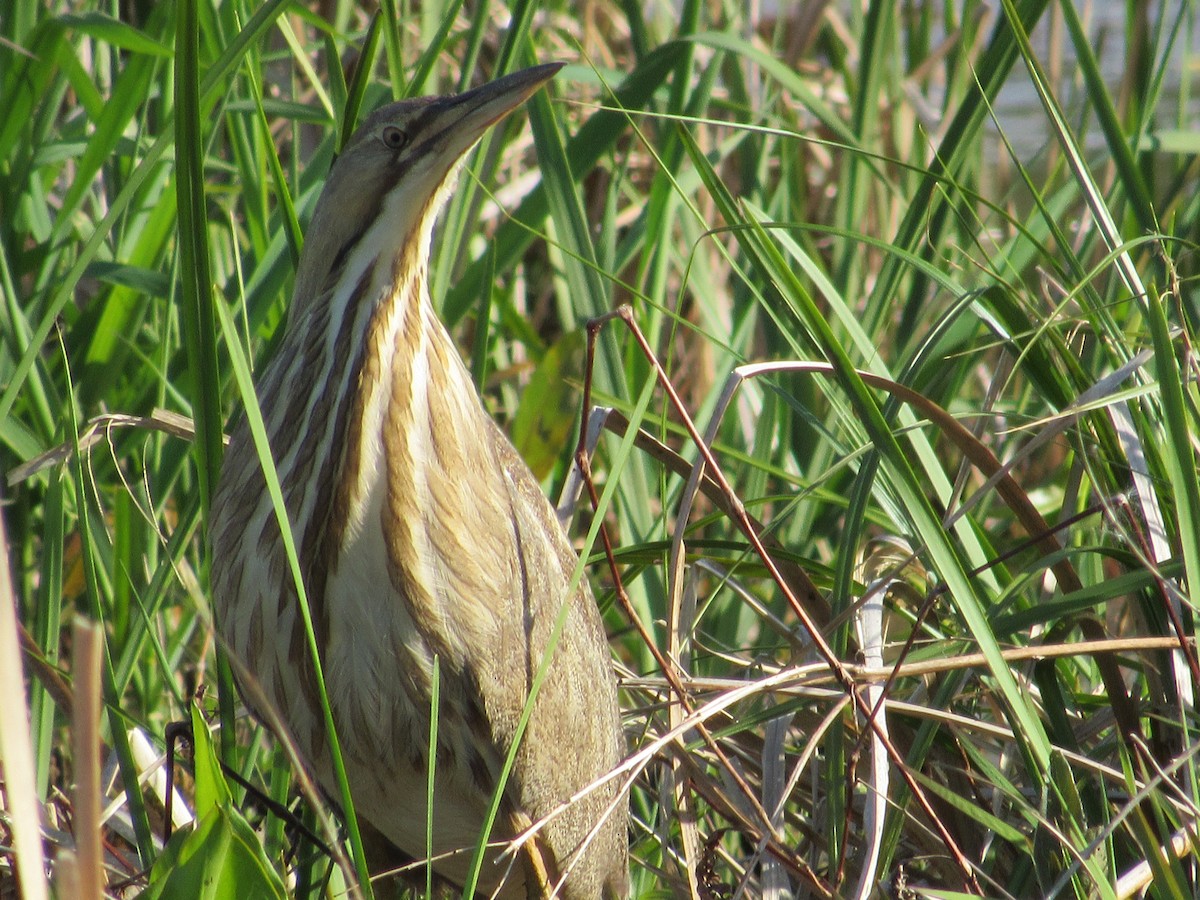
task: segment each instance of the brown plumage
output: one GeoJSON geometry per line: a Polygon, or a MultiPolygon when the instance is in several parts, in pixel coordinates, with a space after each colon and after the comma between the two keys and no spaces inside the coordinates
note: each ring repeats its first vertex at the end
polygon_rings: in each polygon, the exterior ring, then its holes
{"type": "MultiPolygon", "coordinates": [[[[454,344],[432,309],[425,281],[432,223],[451,191],[460,161],[487,128],[526,99],[559,68],[553,65],[520,72],[459,96],[398,102],[374,112],[354,135],[333,167],[308,229],[285,334],[257,389],[314,619],[326,682],[358,814],[410,858],[424,858],[432,660],[439,658],[440,695],[434,812],[435,872],[461,886],[504,760],[559,612],[566,604],[567,620],[519,750],[492,840],[501,841],[554,810],[618,763],[624,748],[603,626],[586,583],[567,596],[577,558],[531,472],[485,411],[454,344]]],[[[211,521],[213,589],[218,630],[243,667],[244,692],[253,706],[269,704],[294,737],[325,789],[337,796],[297,599],[255,447],[244,420],[234,431],[214,497],[211,521]]],[[[539,894],[536,873],[545,869],[567,899],[624,896],[627,890],[626,804],[613,782],[587,794],[545,826],[535,852],[513,867],[485,860],[479,890],[509,898],[539,894]]]]}

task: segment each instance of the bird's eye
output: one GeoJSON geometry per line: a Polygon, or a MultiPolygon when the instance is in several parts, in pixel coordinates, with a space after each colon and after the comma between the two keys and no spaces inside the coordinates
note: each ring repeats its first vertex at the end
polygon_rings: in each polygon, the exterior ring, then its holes
{"type": "Polygon", "coordinates": [[[386,147],[393,151],[398,151],[404,147],[408,140],[408,136],[401,128],[394,126],[386,126],[381,133],[381,138],[386,147]]]}

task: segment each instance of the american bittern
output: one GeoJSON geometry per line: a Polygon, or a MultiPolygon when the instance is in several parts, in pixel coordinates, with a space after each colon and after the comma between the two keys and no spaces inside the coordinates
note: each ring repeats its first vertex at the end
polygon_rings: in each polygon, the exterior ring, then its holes
{"type": "MultiPolygon", "coordinates": [[[[503,841],[563,804],[618,763],[624,750],[614,680],[601,620],[586,583],[567,596],[576,558],[534,476],[484,408],[451,338],[435,314],[425,281],[433,226],[465,155],[487,129],[529,97],[560,68],[544,64],[458,95],[397,102],[374,112],[345,146],[329,176],[307,231],[284,337],[256,387],[313,615],[327,688],[357,811],[408,858],[426,857],[426,797],[433,658],[439,658],[440,684],[432,840],[435,874],[448,883],[462,885],[502,768],[560,610],[568,613],[506,786],[493,841],[503,841]]],[[[212,579],[218,629],[242,667],[246,700],[275,710],[331,796],[337,793],[296,595],[272,504],[245,420],[234,430],[212,505],[212,579]]],[[[623,896],[627,890],[626,803],[611,781],[552,817],[519,867],[485,860],[479,888],[508,898],[539,894],[565,875],[558,896],[577,898],[623,896]]]]}

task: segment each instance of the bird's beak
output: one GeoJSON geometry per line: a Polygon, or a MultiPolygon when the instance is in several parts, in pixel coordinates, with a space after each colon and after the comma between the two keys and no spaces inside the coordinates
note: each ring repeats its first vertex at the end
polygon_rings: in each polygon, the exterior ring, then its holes
{"type": "Polygon", "coordinates": [[[470,149],[486,130],[526,100],[562,68],[563,63],[548,63],[513,73],[458,95],[439,101],[443,108],[437,112],[440,126],[437,130],[446,142],[443,151],[448,159],[455,159],[470,149]]]}

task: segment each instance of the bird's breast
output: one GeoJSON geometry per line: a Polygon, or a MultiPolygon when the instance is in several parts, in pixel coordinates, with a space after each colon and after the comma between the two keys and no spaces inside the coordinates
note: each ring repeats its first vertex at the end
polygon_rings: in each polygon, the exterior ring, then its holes
{"type": "Polygon", "coordinates": [[[434,655],[439,656],[445,676],[463,675],[467,662],[495,643],[497,626],[481,554],[492,568],[503,553],[489,554],[470,515],[482,503],[494,502],[482,490],[496,481],[488,443],[479,441],[482,407],[450,337],[428,310],[429,301],[417,285],[410,296],[399,295],[376,310],[364,338],[337,493],[333,501],[334,547],[324,586],[324,607],[328,626],[327,677],[335,707],[345,711],[349,724],[381,748],[395,744],[397,735],[427,722],[434,655]],[[403,699],[394,698],[397,679],[404,687],[403,699]]]}

